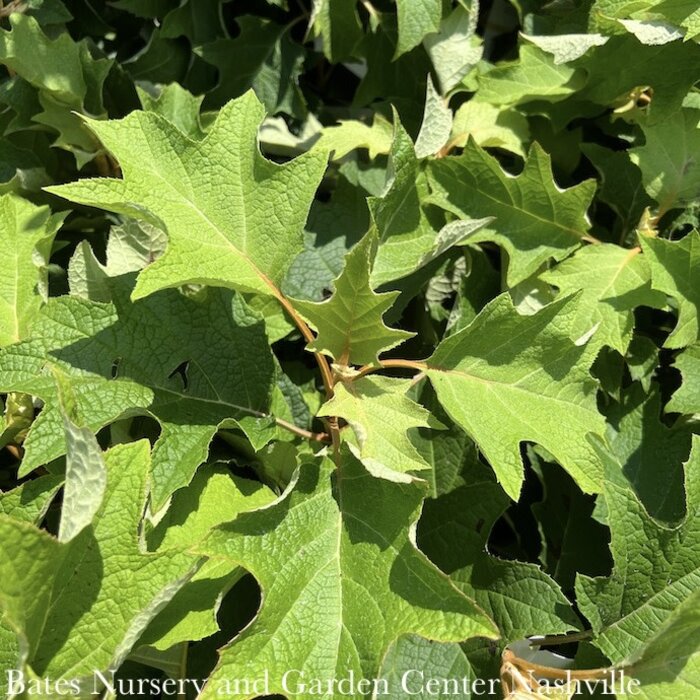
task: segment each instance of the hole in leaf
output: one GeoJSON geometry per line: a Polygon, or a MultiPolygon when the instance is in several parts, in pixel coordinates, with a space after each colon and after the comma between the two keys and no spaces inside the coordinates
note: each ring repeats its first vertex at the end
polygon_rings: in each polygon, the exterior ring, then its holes
{"type": "Polygon", "coordinates": [[[189,384],[188,373],[189,365],[189,361],[184,361],[179,365],[169,374],[169,378],[172,378],[177,375],[181,378],[183,386],[183,390],[187,391],[189,384]]]}

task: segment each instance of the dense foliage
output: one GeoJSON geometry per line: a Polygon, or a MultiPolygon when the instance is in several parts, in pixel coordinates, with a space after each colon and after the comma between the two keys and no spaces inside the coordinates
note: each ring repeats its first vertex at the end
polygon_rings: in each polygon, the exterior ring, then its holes
{"type": "MultiPolygon", "coordinates": [[[[692,0],[572,0],[568,2],[441,0],[13,0],[0,4],[0,388],[0,695],[46,694],[101,692],[103,676],[125,682],[105,696],[155,696],[146,688],[129,693],[127,680],[184,680],[179,697],[227,697],[295,696],[370,697],[373,687],[333,687],[333,679],[383,680],[391,698],[477,697],[477,688],[423,687],[419,678],[493,680],[494,697],[535,698],[535,679],[555,681],[570,667],[591,684],[575,696],[600,696],[616,670],[635,680],[636,696],[652,700],[690,699],[700,694],[700,344],[700,11],[692,0]]],[[[547,694],[569,699],[571,688],[547,694]]]]}

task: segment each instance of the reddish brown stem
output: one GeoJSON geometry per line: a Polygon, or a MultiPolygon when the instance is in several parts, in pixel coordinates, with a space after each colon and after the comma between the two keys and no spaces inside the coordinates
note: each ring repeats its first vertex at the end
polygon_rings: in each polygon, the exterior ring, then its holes
{"type": "Polygon", "coordinates": [[[386,360],[380,360],[377,365],[366,365],[362,367],[354,377],[355,380],[367,375],[383,369],[400,368],[406,368],[416,370],[420,372],[425,372],[428,368],[427,364],[423,361],[419,361],[399,359],[388,359],[386,360]]]}

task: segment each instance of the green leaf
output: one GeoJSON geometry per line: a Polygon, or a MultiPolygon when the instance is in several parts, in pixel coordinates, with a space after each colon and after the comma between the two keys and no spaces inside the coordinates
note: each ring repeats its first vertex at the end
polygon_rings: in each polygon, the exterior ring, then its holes
{"type": "Polygon", "coordinates": [[[12,490],[0,493],[0,513],[16,520],[29,523],[38,524],[44,517],[53,499],[63,482],[63,477],[58,475],[46,475],[36,479],[25,482],[12,490]]]}
{"type": "Polygon", "coordinates": [[[203,96],[196,97],[175,82],[162,88],[154,94],[137,86],[138,96],[144,111],[157,113],[179,128],[182,133],[193,139],[200,139],[204,136],[200,121],[200,112],[203,96]]]}
{"type": "Polygon", "coordinates": [[[465,484],[465,475],[471,467],[479,463],[478,452],[474,443],[462,430],[451,421],[438,401],[434,391],[429,383],[426,383],[420,395],[421,404],[428,410],[434,420],[438,420],[446,428],[437,432],[426,429],[419,429],[417,434],[411,434],[411,441],[423,459],[430,465],[431,472],[424,475],[430,484],[430,497],[436,498],[465,484]]]}
{"type": "Polygon", "coordinates": [[[683,33],[673,26],[657,20],[630,20],[620,19],[619,22],[643,44],[648,45],[662,45],[682,38],[683,33]]]}
{"type": "Polygon", "coordinates": [[[473,0],[469,11],[460,3],[442,22],[438,32],[426,35],[423,41],[427,52],[430,57],[439,82],[440,94],[445,95],[459,84],[468,73],[477,65],[482,55],[481,41],[476,35],[476,27],[479,8],[478,0],[473,0]]]}
{"type": "Polygon", "coordinates": [[[9,697],[9,680],[8,675],[10,671],[20,672],[24,665],[26,655],[20,647],[19,641],[15,633],[1,613],[0,616],[0,665],[5,671],[0,677],[0,697],[4,698],[9,697]]]}
{"type": "Polygon", "coordinates": [[[86,42],[75,43],[68,33],[62,33],[54,40],[48,38],[34,18],[14,12],[9,19],[11,27],[10,31],[0,30],[0,62],[37,89],[42,112],[34,117],[34,121],[60,132],[54,145],[73,151],[79,165],[93,157],[99,146],[92,135],[83,127],[80,118],[73,112],[99,117],[105,116],[102,98],[103,85],[113,61],[107,58],[93,59],[86,42]],[[47,66],[60,66],[60,70],[47,70],[47,66]]]}
{"type": "Polygon", "coordinates": [[[566,190],[558,188],[552,177],[549,157],[537,143],[533,144],[523,170],[519,176],[514,177],[502,170],[498,162],[470,139],[462,155],[444,158],[429,164],[429,179],[435,201],[461,218],[495,216],[495,222],[483,231],[472,236],[470,242],[495,241],[506,250],[510,259],[508,266],[508,284],[512,286],[528,277],[550,258],[560,260],[581,245],[588,232],[589,224],[586,213],[594,193],[594,182],[586,181],[566,190]]]}
{"type": "Polygon", "coordinates": [[[244,16],[236,19],[242,33],[234,39],[219,39],[196,48],[194,53],[218,69],[219,79],[218,86],[207,94],[205,107],[218,107],[231,99],[239,97],[248,90],[253,90],[269,114],[283,111],[296,115],[301,100],[297,84],[303,58],[303,52],[300,46],[290,40],[286,27],[254,16],[244,16]]]}
{"type": "Polygon", "coordinates": [[[698,322],[698,309],[700,305],[700,286],[696,283],[700,272],[700,233],[693,231],[677,243],[657,238],[640,237],[641,246],[649,260],[652,276],[652,286],[674,298],[678,309],[678,320],[674,329],[665,342],[665,346],[671,348],[681,348],[694,343],[700,338],[700,326],[698,322]]]}
{"type": "Polygon", "coordinates": [[[295,307],[311,324],[318,332],[316,339],[308,346],[310,350],[330,355],[339,365],[376,363],[379,354],[396,346],[411,337],[412,333],[392,329],[385,325],[382,319],[384,314],[393,303],[399,292],[375,293],[370,285],[370,275],[376,251],[376,237],[368,234],[346,255],[344,269],[334,283],[334,294],[324,302],[293,301],[295,307]]]}
{"type": "Polygon", "coordinates": [[[102,452],[94,434],[88,427],[76,425],[72,420],[77,413],[76,397],[73,393],[69,379],[56,370],[53,374],[57,384],[59,409],[62,415],[66,445],[66,463],[65,480],[58,537],[59,542],[64,543],[70,542],[92,523],[102,504],[107,485],[107,471],[102,452]]]}
{"type": "Polygon", "coordinates": [[[421,169],[412,140],[397,118],[395,122],[394,135],[391,151],[387,183],[381,197],[368,197],[368,205],[379,236],[379,245],[372,273],[372,282],[378,285],[407,276],[423,265],[426,257],[436,245],[436,229],[423,208],[422,202],[428,195],[427,181],[421,169]]]}
{"type": "Polygon", "coordinates": [[[153,451],[153,510],[161,509],[169,495],[189,482],[197,467],[206,459],[209,443],[220,424],[244,426],[253,436],[271,421],[267,416],[275,369],[262,322],[239,298],[224,290],[208,289],[202,299],[188,298],[176,291],[166,291],[132,304],[129,299],[134,277],[111,278],[113,303],[104,305],[77,298],[59,298],[48,304],[31,340],[4,349],[0,362],[0,387],[4,390],[19,390],[42,398],[46,404],[25,442],[26,453],[21,467],[24,474],[60,455],[66,450],[54,386],[49,367],[58,367],[71,383],[77,406],[77,418],[95,431],[123,416],[143,414],[155,416],[163,428],[153,451]]]}
{"type": "Polygon", "coordinates": [[[581,73],[577,73],[576,68],[563,64],[557,64],[552,56],[539,48],[531,45],[521,45],[518,60],[500,64],[479,76],[475,100],[495,105],[515,105],[534,100],[545,100],[554,102],[564,99],[581,87],[583,82],[581,73]]]}
{"type": "Polygon", "coordinates": [[[40,154],[28,149],[17,146],[7,139],[1,139],[0,144],[0,195],[9,192],[36,191],[51,183],[40,154]]]}
{"type": "Polygon", "coordinates": [[[639,306],[662,308],[665,304],[665,296],[651,289],[651,276],[649,263],[638,247],[630,250],[611,244],[589,246],[578,251],[572,256],[539,277],[545,281],[557,287],[565,297],[581,289],[577,318],[572,327],[573,339],[580,338],[594,330],[590,343],[596,347],[607,345],[624,355],[631,339],[634,325],[634,309],[639,306]]]}
{"type": "Polygon", "coordinates": [[[533,44],[543,51],[553,56],[555,66],[575,61],[583,56],[592,48],[605,44],[608,38],[596,33],[590,34],[561,34],[552,36],[544,35],[540,36],[534,35],[522,35],[525,40],[533,44]]]}
{"type": "Polygon", "coordinates": [[[132,81],[146,82],[164,84],[180,81],[184,81],[191,61],[191,55],[186,43],[179,40],[163,38],[161,28],[155,28],[150,35],[148,42],[143,49],[122,64],[132,81]]]}
{"type": "Polygon", "coordinates": [[[27,337],[32,324],[48,294],[48,282],[47,267],[54,237],[63,220],[64,215],[52,215],[48,207],[38,207],[14,195],[7,194],[0,197],[0,347],[14,343],[27,337]]]}
{"type": "Polygon", "coordinates": [[[112,300],[111,284],[108,278],[142,270],[148,265],[163,254],[167,245],[167,235],[160,229],[147,223],[129,220],[125,223],[111,227],[106,248],[106,264],[100,263],[89,243],[84,240],[78,245],[68,265],[68,278],[70,294],[94,301],[107,303],[112,300]]]}
{"type": "Polygon", "coordinates": [[[28,663],[36,674],[53,678],[85,679],[86,687],[91,687],[94,672],[118,667],[150,620],[196,570],[198,560],[184,553],[144,554],[138,544],[138,529],[145,502],[149,457],[148,442],[113,447],[105,456],[108,474],[106,495],[91,525],[70,542],[63,544],[31,525],[0,516],[1,547],[0,570],[0,607],[30,653],[28,663]]]}
{"type": "Polygon", "coordinates": [[[684,108],[659,124],[649,126],[641,125],[647,143],[631,150],[632,158],[642,171],[642,178],[647,191],[659,204],[659,211],[664,212],[677,207],[684,207],[700,198],[700,165],[696,161],[695,155],[700,147],[700,110],[684,108]]]}
{"type": "Polygon", "coordinates": [[[620,663],[642,650],[674,612],[698,586],[700,579],[700,567],[696,554],[700,540],[698,512],[700,497],[699,489],[700,445],[695,436],[691,457],[685,469],[686,516],[675,528],[662,525],[650,517],[627,484],[619,479],[619,466],[608,459],[606,465],[606,479],[603,492],[611,531],[611,549],[615,564],[610,578],[579,577],[576,588],[578,605],[591,624],[596,635],[595,644],[614,663],[620,663]]]}
{"type": "Polygon", "coordinates": [[[598,196],[602,201],[610,205],[619,218],[622,231],[619,238],[622,242],[639,224],[645,209],[653,204],[653,200],[648,196],[642,182],[641,172],[636,164],[632,162],[628,151],[614,151],[595,144],[586,143],[581,146],[584,154],[598,171],[601,177],[598,196]]]}
{"type": "Polygon", "coordinates": [[[106,303],[111,301],[111,292],[108,280],[109,275],[94,253],[92,248],[88,242],[83,239],[77,247],[70,261],[68,268],[68,277],[70,294],[94,301],[106,303]]]}
{"type": "Polygon", "coordinates": [[[696,344],[689,347],[676,357],[674,365],[681,373],[683,380],[681,387],[675,392],[667,407],[667,411],[689,414],[700,413],[700,386],[698,378],[700,377],[700,344],[696,344]]]}
{"type": "Polygon", "coordinates": [[[629,101],[632,91],[640,87],[652,87],[653,97],[647,113],[648,123],[659,123],[670,117],[680,108],[684,98],[695,81],[693,76],[700,70],[700,46],[676,40],[663,45],[645,45],[632,35],[612,36],[605,45],[597,48],[578,63],[588,73],[588,80],[584,89],[576,95],[577,99],[592,101],[602,106],[623,105],[629,101]],[[610,70],[610,66],[617,66],[616,70],[610,70]],[[635,56],[634,60],[629,60],[629,56],[635,56]]]}
{"type": "Polygon", "coordinates": [[[340,160],[352,151],[363,148],[368,150],[370,159],[375,159],[378,155],[388,153],[392,144],[392,125],[380,115],[376,115],[371,126],[357,120],[341,120],[338,125],[323,128],[320,138],[316,141],[315,146],[316,150],[330,152],[333,160],[340,160]]]}
{"type": "Polygon", "coordinates": [[[199,45],[215,39],[226,32],[222,19],[222,0],[185,0],[174,4],[178,5],[164,16],[162,24],[162,37],[167,38],[176,38],[186,35],[193,45],[199,45]]]}
{"type": "Polygon", "coordinates": [[[486,103],[470,100],[459,107],[455,114],[452,129],[452,136],[450,142],[456,146],[462,147],[466,146],[470,138],[483,148],[490,147],[503,149],[524,157],[525,153],[524,144],[530,141],[529,128],[527,119],[517,111],[508,108],[504,109],[486,103]]]}
{"type": "Polygon", "coordinates": [[[425,504],[418,531],[418,545],[450,578],[457,587],[473,599],[496,620],[501,636],[498,645],[501,649],[511,642],[533,634],[561,633],[578,628],[580,624],[557,584],[535,564],[502,560],[488,553],[486,544],[493,525],[508,505],[508,498],[481,464],[465,478],[467,483],[453,491],[425,504]]]}
{"type": "Polygon", "coordinates": [[[442,0],[396,0],[398,23],[398,42],[396,48],[395,59],[419,45],[426,35],[439,30],[442,13],[442,0]]]}
{"type": "Polygon", "coordinates": [[[502,295],[488,305],[467,328],[443,340],[426,363],[426,372],[435,388],[438,398],[452,419],[472,437],[493,468],[504,490],[514,499],[518,500],[523,480],[523,467],[520,454],[520,443],[527,440],[543,445],[587,493],[599,491],[603,482],[599,458],[585,438],[590,433],[602,435],[604,422],[596,408],[595,385],[587,371],[595,354],[571,340],[571,327],[577,315],[577,300],[570,298],[550,304],[533,316],[519,316],[507,295],[502,295]]]}
{"type": "Polygon", "coordinates": [[[387,694],[391,694],[392,700],[428,700],[437,696],[436,689],[442,687],[438,684],[446,679],[450,693],[455,688],[454,694],[464,700],[471,698],[470,683],[476,676],[464,653],[457,644],[445,644],[435,643],[418,636],[401,636],[390,648],[383,659],[380,675],[381,680],[387,684],[387,694]],[[468,678],[465,694],[461,679],[468,678]],[[452,686],[453,681],[458,685],[452,686]]]}
{"type": "Polygon", "coordinates": [[[141,274],[134,294],[137,299],[161,289],[191,283],[219,285],[274,296],[292,259],[301,248],[301,232],[312,198],[325,166],[324,157],[312,151],[282,166],[263,159],[256,147],[256,133],[263,116],[263,107],[251,92],[222,108],[206,137],[199,141],[190,141],[176,127],[151,113],[136,112],[121,120],[89,123],[100,139],[118,160],[124,173],[124,179],[95,179],[49,188],[51,192],[76,201],[148,221],[166,229],[170,243],[164,255],[141,274]]]}
{"type": "Polygon", "coordinates": [[[164,14],[171,8],[172,4],[171,0],[114,0],[113,5],[117,8],[132,13],[139,17],[148,18],[155,18],[164,14]]]}
{"type": "MultiPolygon", "coordinates": [[[[346,678],[351,671],[359,678],[375,678],[386,650],[401,634],[415,634],[439,641],[458,641],[474,635],[493,636],[495,631],[489,619],[415,548],[409,531],[418,514],[423,490],[412,484],[396,484],[369,476],[352,456],[345,454],[339,473],[335,473],[326,459],[321,465],[303,464],[296,484],[273,507],[239,516],[233,523],[213,531],[202,548],[213,557],[235,561],[252,572],[263,590],[263,605],[255,620],[226,648],[201,697],[215,697],[224,680],[242,676],[259,679],[265,670],[269,671],[271,693],[284,693],[280,680],[284,672],[296,668],[308,679],[346,678]],[[304,615],[306,629],[314,629],[312,636],[299,636],[299,616],[304,615]],[[281,569],[279,552],[286,552],[281,569]],[[269,644],[272,633],[276,645],[269,644]]],[[[247,695],[233,691],[232,698],[243,698],[247,695]]]]}
{"type": "Polygon", "coordinates": [[[573,590],[577,572],[592,576],[605,574],[610,570],[611,560],[608,549],[609,533],[607,528],[592,517],[596,505],[595,498],[583,494],[568,474],[539,454],[540,448],[530,448],[527,452],[529,460],[541,483],[542,499],[532,505],[532,512],[536,519],[542,542],[538,557],[545,571],[566,591],[573,590]]]}
{"type": "MultiPolygon", "coordinates": [[[[176,552],[190,549],[202,541],[212,529],[235,518],[241,513],[264,507],[274,501],[274,494],[261,484],[234,476],[222,465],[202,467],[196,474],[189,488],[176,493],[165,516],[147,537],[149,548],[161,552],[176,552]]],[[[223,596],[243,574],[243,570],[227,561],[212,560],[205,563],[151,622],[139,641],[141,645],[147,645],[163,651],[177,644],[202,639],[219,631],[217,612],[223,596]]]]}
{"type": "Polygon", "coordinates": [[[700,35],[700,9],[693,0],[666,0],[653,7],[654,11],[661,13],[666,17],[681,27],[686,30],[685,40],[693,39],[697,40],[698,35],[700,35]]]}
{"type": "Polygon", "coordinates": [[[684,108],[662,122],[648,126],[642,125],[646,141],[643,146],[632,149],[631,157],[641,170],[644,184],[648,194],[658,202],[660,211],[664,212],[677,207],[683,207],[700,198],[700,165],[695,157],[700,147],[700,110],[684,108]]]}
{"type": "Polygon", "coordinates": [[[322,300],[327,290],[331,289],[333,280],[340,274],[343,268],[345,256],[350,248],[362,238],[369,228],[370,219],[366,201],[366,191],[360,187],[350,183],[345,177],[340,176],[328,202],[316,200],[312,205],[305,235],[304,249],[292,263],[283,284],[282,289],[287,296],[316,301],[322,300]]]}
{"type": "Polygon", "coordinates": [[[337,416],[347,421],[355,436],[354,440],[347,439],[351,450],[373,476],[406,483],[412,481],[412,474],[422,477],[421,471],[431,469],[429,464],[420,455],[409,438],[409,431],[416,428],[441,428],[441,424],[422,407],[405,395],[411,385],[410,380],[402,380],[383,377],[367,377],[348,383],[336,385],[334,397],[320,408],[319,416],[337,416]]]}
{"type": "Polygon", "coordinates": [[[622,392],[619,403],[613,404],[605,411],[608,424],[607,437],[610,450],[620,464],[624,476],[649,514],[659,520],[673,523],[680,519],[685,511],[685,500],[683,490],[683,462],[687,459],[691,444],[690,431],[680,423],[669,427],[661,421],[661,402],[656,385],[648,396],[639,385],[633,385],[622,392]]]}
{"type": "Polygon", "coordinates": [[[700,675],[700,591],[696,590],[674,610],[656,634],[645,646],[641,654],[627,667],[629,674],[642,684],[635,695],[646,700],[672,700],[683,695],[690,697],[697,691],[697,679],[700,675]]]}
{"type": "Polygon", "coordinates": [[[428,75],[426,98],[422,125],[415,144],[416,157],[423,158],[437,154],[446,144],[450,136],[452,125],[452,113],[446,102],[435,89],[432,80],[428,75]]]}
{"type": "Polygon", "coordinates": [[[345,0],[313,0],[313,10],[310,25],[316,27],[323,40],[323,50],[325,55],[333,64],[348,59],[352,54],[362,35],[361,28],[356,8],[356,3],[345,0]]]}

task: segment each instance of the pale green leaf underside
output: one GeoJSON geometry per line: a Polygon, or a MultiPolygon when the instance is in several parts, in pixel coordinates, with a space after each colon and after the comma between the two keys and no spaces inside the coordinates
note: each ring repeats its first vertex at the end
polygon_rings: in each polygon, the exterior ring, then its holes
{"type": "Polygon", "coordinates": [[[410,387],[410,381],[393,379],[385,377],[367,377],[351,383],[337,385],[334,397],[323,405],[318,416],[337,416],[347,421],[356,438],[349,443],[351,449],[370,473],[377,477],[399,482],[408,482],[412,480],[411,472],[422,478],[420,472],[430,468],[429,464],[423,459],[410,440],[408,431],[416,428],[440,427],[427,410],[406,396],[406,392],[410,387]]]}
{"type": "Polygon", "coordinates": [[[0,347],[19,341],[26,337],[43,301],[48,294],[46,269],[54,236],[63,219],[62,215],[52,215],[47,207],[38,207],[23,199],[12,194],[0,195],[0,347]]]}

